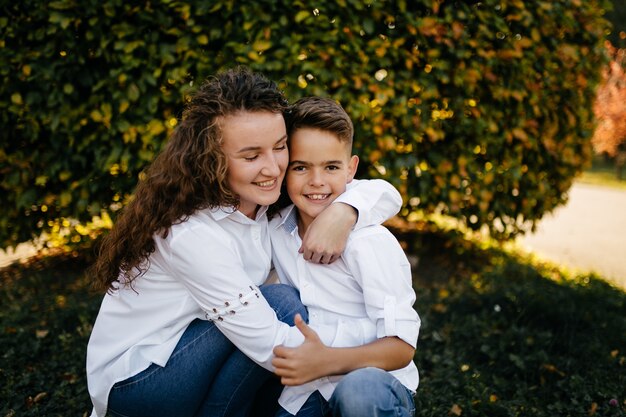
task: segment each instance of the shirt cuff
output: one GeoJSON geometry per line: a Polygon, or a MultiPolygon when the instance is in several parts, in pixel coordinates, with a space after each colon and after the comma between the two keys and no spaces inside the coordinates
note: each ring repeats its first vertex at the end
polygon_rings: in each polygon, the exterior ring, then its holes
{"type": "Polygon", "coordinates": [[[383,320],[379,320],[377,324],[377,338],[392,337],[397,337],[413,347],[416,348],[420,325],[419,320],[417,322],[413,320],[407,321],[409,320],[396,321],[395,326],[395,334],[390,334],[385,331],[385,325],[383,320]]]}
{"type": "Polygon", "coordinates": [[[395,336],[401,339],[415,348],[416,347],[419,330],[421,324],[418,314],[412,309],[397,309],[397,298],[388,294],[384,300],[383,315],[382,320],[377,320],[377,337],[380,338],[384,337],[395,336]]]}

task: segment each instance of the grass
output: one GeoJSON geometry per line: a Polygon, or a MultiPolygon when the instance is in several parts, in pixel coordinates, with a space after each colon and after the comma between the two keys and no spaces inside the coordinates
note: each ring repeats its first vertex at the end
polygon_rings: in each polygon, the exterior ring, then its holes
{"type": "Polygon", "coordinates": [[[65,255],[36,259],[26,265],[14,264],[1,270],[0,277],[0,344],[2,350],[0,357],[0,416],[81,416],[90,411],[90,403],[85,380],[85,358],[86,344],[98,309],[101,296],[88,293],[89,284],[83,272],[85,263],[83,259],[65,255]]]}
{"type": "MultiPolygon", "coordinates": [[[[594,275],[572,276],[550,266],[538,264],[485,243],[463,239],[455,232],[444,232],[426,227],[419,229],[405,227],[394,230],[409,252],[420,257],[414,275],[414,286],[418,295],[416,307],[422,319],[419,344],[415,359],[422,376],[416,402],[418,416],[624,416],[626,408],[626,294],[594,275]]],[[[0,416],[84,416],[91,410],[84,373],[85,347],[102,297],[88,292],[89,283],[83,272],[86,264],[84,258],[67,255],[38,259],[26,265],[14,264],[0,272],[0,343],[2,347],[0,370],[0,416]]]]}
{"type": "Polygon", "coordinates": [[[436,232],[410,236],[410,251],[419,253],[424,265],[415,274],[415,287],[418,293],[417,308],[423,320],[418,351],[415,359],[422,377],[417,399],[417,416],[442,416],[449,415],[482,416],[623,416],[626,408],[626,294],[595,275],[570,276],[550,265],[533,263],[530,259],[479,243],[463,241],[451,231],[446,235],[436,232]]]}
{"type": "Polygon", "coordinates": [[[615,162],[598,155],[593,159],[591,168],[582,173],[582,174],[577,181],[586,184],[603,186],[626,190],[626,167],[623,168],[622,173],[622,179],[619,179],[616,174],[615,162]]]}

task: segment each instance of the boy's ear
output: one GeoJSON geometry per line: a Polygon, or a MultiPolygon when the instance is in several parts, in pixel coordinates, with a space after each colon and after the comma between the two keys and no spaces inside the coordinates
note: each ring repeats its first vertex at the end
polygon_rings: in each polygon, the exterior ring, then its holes
{"type": "Polygon", "coordinates": [[[353,180],[356,173],[359,161],[359,157],[355,155],[352,155],[349,162],[348,167],[348,178],[347,183],[349,183],[353,180]]]}

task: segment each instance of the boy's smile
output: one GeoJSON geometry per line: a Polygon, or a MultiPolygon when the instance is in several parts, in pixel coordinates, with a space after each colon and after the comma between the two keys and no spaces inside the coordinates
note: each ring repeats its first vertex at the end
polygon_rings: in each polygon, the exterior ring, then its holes
{"type": "Polygon", "coordinates": [[[310,194],[304,196],[306,197],[313,200],[324,200],[330,196],[332,194],[310,194]]]}
{"type": "Polygon", "coordinates": [[[287,183],[287,189],[289,196],[298,209],[300,233],[303,233],[314,218],[344,192],[347,184],[353,179],[358,162],[358,158],[350,155],[350,144],[341,141],[332,133],[323,130],[308,128],[301,128],[294,131],[290,139],[290,160],[286,175],[287,183]]]}

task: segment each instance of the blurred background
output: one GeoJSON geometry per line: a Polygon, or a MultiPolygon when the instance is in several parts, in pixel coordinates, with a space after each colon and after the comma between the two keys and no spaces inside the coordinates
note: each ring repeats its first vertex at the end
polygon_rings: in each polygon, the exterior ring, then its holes
{"type": "Polygon", "coordinates": [[[0,306],[0,417],[90,415],[84,372],[85,347],[103,294],[93,293],[85,268],[93,259],[97,243],[130,198],[142,172],[179,123],[185,103],[204,79],[223,69],[244,64],[276,81],[290,100],[309,95],[329,96],[339,101],[354,120],[356,152],[361,156],[360,176],[387,179],[403,193],[401,214],[388,223],[411,259],[422,327],[415,361],[422,377],[416,400],[417,416],[623,416],[626,409],[626,295],[624,287],[626,148],[626,6],[623,0],[467,0],[339,0],[323,2],[264,0],[241,2],[229,1],[26,0],[0,4],[0,306]]]}

